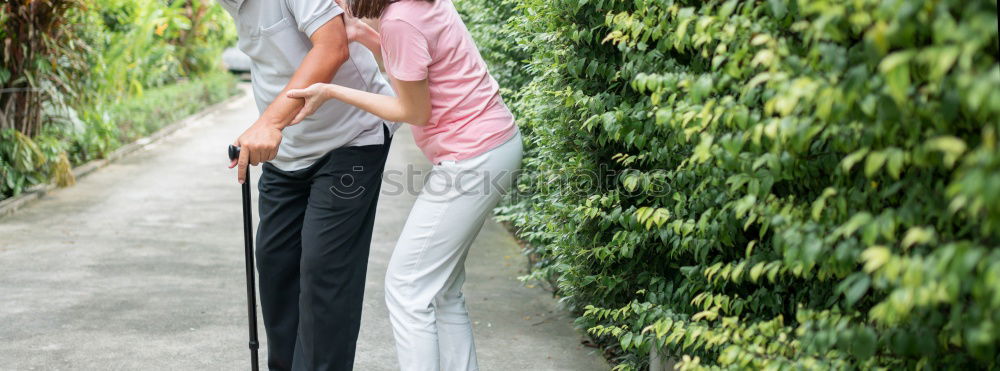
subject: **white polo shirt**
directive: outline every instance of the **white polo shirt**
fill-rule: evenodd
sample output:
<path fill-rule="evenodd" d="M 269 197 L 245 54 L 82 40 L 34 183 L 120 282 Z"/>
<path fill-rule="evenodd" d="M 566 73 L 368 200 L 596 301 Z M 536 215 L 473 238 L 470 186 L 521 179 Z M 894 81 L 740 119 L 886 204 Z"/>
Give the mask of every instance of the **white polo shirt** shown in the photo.
<path fill-rule="evenodd" d="M 309 37 L 320 27 L 344 11 L 332 0 L 217 0 L 235 21 L 239 35 L 238 47 L 252 59 L 251 78 L 257 107 L 262 113 L 285 87 L 312 46 Z M 380 144 L 384 142 L 382 126 L 383 120 L 358 108 L 333 99 L 328 101 L 311 116 L 300 123 L 283 129 L 283 137 L 276 158 L 269 162 L 280 169 L 288 171 L 305 168 L 331 150 L 341 147 Z M 339 69 L 331 83 L 383 95 L 394 95 L 390 86 L 382 76 L 371 52 L 359 43 L 350 43 L 350 57 Z"/>

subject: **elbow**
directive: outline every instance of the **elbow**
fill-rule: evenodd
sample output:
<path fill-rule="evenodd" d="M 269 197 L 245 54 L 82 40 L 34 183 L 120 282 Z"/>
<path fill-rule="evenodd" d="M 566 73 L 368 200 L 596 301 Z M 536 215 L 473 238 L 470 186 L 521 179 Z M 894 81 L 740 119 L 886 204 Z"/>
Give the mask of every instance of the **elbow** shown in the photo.
<path fill-rule="evenodd" d="M 338 67 L 339 66 L 345 63 L 351 56 L 351 50 L 347 46 L 347 44 L 340 44 L 334 49 L 333 58 Z"/>
<path fill-rule="evenodd" d="M 429 102 L 422 102 L 420 103 L 407 105 L 406 119 L 403 121 L 416 126 L 424 126 L 428 125 L 431 118 L 431 106 Z"/>
<path fill-rule="evenodd" d="M 430 111 L 425 112 L 421 112 L 410 115 L 410 117 L 405 121 L 415 126 L 425 126 L 429 124 L 430 118 Z"/>
<path fill-rule="evenodd" d="M 340 66 L 348 60 L 350 56 L 350 52 L 348 46 L 348 44 L 344 43 L 331 48 L 329 55 L 330 55 L 330 63 L 338 67 Z"/>
<path fill-rule="evenodd" d="M 327 43 L 325 44 L 315 44 L 310 52 L 311 53 L 315 53 L 322 68 L 331 72 L 329 78 L 325 81 L 329 81 L 340 67 L 343 64 L 350 58 L 350 52 L 346 43 L 342 44 L 333 44 Z"/>

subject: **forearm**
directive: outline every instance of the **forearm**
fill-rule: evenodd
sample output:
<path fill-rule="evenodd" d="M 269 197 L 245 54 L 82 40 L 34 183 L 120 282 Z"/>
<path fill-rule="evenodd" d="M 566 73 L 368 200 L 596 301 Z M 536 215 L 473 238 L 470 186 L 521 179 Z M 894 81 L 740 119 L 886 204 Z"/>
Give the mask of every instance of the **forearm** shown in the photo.
<path fill-rule="evenodd" d="M 329 83 L 332 79 L 336 72 L 347 59 L 349 53 L 346 48 L 314 47 L 307 54 L 287 85 L 261 115 L 259 121 L 265 124 L 274 126 L 280 129 L 290 125 L 292 120 L 304 104 L 301 99 L 293 99 L 286 96 L 287 90 L 304 88 L 316 83 Z"/>
<path fill-rule="evenodd" d="M 401 99 L 396 97 L 372 93 L 349 88 L 338 85 L 330 84 L 325 86 L 324 93 L 326 99 L 336 99 L 357 107 L 387 121 L 396 122 L 403 122 L 418 126 L 423 126 L 427 124 L 428 118 L 416 110 L 408 108 Z"/>

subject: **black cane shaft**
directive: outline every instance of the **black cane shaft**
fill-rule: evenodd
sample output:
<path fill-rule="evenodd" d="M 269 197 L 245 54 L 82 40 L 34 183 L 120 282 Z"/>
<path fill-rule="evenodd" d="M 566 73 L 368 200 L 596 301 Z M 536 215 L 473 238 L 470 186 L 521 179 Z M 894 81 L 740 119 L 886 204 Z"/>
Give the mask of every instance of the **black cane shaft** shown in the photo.
<path fill-rule="evenodd" d="M 249 326 L 249 347 L 251 351 L 251 367 L 253 371 L 258 371 L 258 352 L 259 344 L 258 339 L 256 307 L 256 284 L 255 279 L 253 243 L 253 230 L 250 182 L 250 176 L 248 170 L 246 180 L 242 185 L 245 250 L 246 273 L 247 287 L 247 302 Z"/>
<path fill-rule="evenodd" d="M 249 333 L 249 347 L 251 351 L 251 369 L 255 371 L 259 370 L 258 352 L 259 346 L 257 325 L 256 304 L 256 296 L 255 267 L 253 247 L 253 229 L 250 178 L 249 168 L 247 172 L 245 180 L 241 186 L 242 190 L 242 201 L 244 232 L 245 250 L 245 263 L 247 287 L 247 302 Z M 231 160 L 239 158 L 240 148 L 235 146 L 229 146 L 228 153 Z"/>

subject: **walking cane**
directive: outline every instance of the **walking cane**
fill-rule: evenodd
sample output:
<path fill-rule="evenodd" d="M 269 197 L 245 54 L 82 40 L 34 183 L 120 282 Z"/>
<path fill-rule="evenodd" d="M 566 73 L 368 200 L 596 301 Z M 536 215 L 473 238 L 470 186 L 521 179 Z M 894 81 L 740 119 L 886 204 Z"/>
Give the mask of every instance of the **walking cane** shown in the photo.
<path fill-rule="evenodd" d="M 254 266 L 253 237 L 252 232 L 253 228 L 250 183 L 250 173 L 248 168 L 246 178 L 242 185 L 242 194 L 243 216 L 245 248 L 246 275 L 247 287 L 247 304 L 249 324 L 249 347 L 251 351 L 251 367 L 253 371 L 258 371 L 258 351 L 259 345 L 258 338 L 256 308 L 256 298 Z M 240 151 L 240 147 L 230 145 L 228 148 L 229 159 L 234 160 L 239 158 Z"/>

